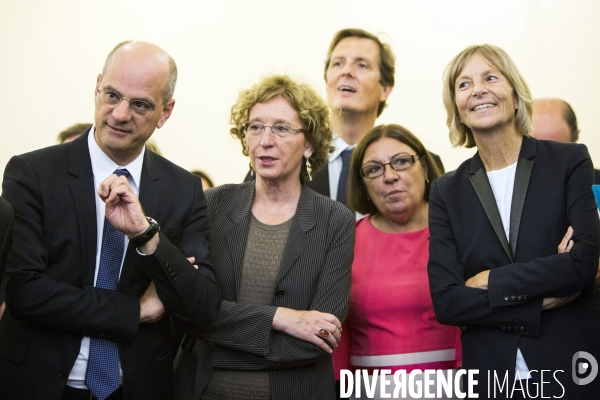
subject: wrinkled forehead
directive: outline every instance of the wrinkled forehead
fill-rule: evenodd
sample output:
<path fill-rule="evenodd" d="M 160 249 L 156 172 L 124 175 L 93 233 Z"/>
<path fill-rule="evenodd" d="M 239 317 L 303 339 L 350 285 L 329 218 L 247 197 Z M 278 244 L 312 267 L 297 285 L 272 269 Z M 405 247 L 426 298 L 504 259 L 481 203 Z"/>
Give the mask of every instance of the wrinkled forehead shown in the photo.
<path fill-rule="evenodd" d="M 380 55 L 379 47 L 373 39 L 351 36 L 353 37 L 347 37 L 339 41 L 332 52 L 331 58 L 339 57 L 346 58 L 361 58 L 369 61 L 378 62 Z"/>
<path fill-rule="evenodd" d="M 100 89 L 110 87 L 126 97 L 145 98 L 150 97 L 156 102 L 160 100 L 164 89 L 168 82 L 169 74 L 168 60 L 163 57 L 159 54 L 151 52 L 129 51 L 123 51 L 119 50 L 114 54 L 112 58 L 108 63 L 100 84 Z"/>

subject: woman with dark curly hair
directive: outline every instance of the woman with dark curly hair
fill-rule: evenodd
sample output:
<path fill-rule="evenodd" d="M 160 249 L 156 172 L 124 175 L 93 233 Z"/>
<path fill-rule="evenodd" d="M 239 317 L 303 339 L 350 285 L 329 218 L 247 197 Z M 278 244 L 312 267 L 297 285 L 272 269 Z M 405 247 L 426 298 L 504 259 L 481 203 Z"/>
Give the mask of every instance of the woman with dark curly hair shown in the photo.
<path fill-rule="evenodd" d="M 224 299 L 217 319 L 204 330 L 195 332 L 184 341 L 184 348 L 199 357 L 193 390 L 182 398 L 196 399 L 330 399 L 335 397 L 331 353 L 340 339 L 341 323 L 347 312 L 354 241 L 354 214 L 341 204 L 317 194 L 305 186 L 304 181 L 327 162 L 332 138 L 327 106 L 309 86 L 295 82 L 286 76 L 273 76 L 240 93 L 231 113 L 232 135 L 241 141 L 244 154 L 249 156 L 257 180 L 237 185 L 226 185 L 208 190 L 206 196 L 211 225 L 210 244 L 213 265 Z"/>

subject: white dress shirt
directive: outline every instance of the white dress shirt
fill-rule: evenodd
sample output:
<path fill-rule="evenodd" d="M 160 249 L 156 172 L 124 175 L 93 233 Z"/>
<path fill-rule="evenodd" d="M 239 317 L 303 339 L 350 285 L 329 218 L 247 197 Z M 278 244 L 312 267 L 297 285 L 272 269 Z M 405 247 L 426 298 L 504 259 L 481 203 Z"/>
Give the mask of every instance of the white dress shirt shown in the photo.
<path fill-rule="evenodd" d="M 139 196 L 139 190 L 145 147 L 142 150 L 139 156 L 129 164 L 125 166 L 119 166 L 102 151 L 96 142 L 95 137 L 95 126 L 93 126 L 88 137 L 88 145 L 94 178 L 94 187 L 97 193 L 101 182 L 112 174 L 116 169 L 125 168 L 129 171 L 130 175 L 128 179 L 133 191 Z M 90 337 L 83 337 L 78 357 L 72 369 L 66 385 L 81 389 L 88 389 L 85 383 L 85 377 L 89 355 L 89 351 Z M 94 285 L 95 286 L 98 273 L 102 243 L 103 231 L 105 215 L 105 204 L 97 194 L 96 197 L 97 239 Z M 125 254 L 129 240 L 125 235 L 123 259 Z M 122 371 L 120 366 L 120 381 L 122 384 Z"/>
<path fill-rule="evenodd" d="M 487 172 L 488 179 L 493 192 L 503 225 L 507 239 L 510 243 L 510 218 L 512 198 L 516 173 L 517 162 L 500 170 Z M 529 369 L 519 348 L 517 348 L 517 352 L 515 370 L 515 380 L 529 378 Z"/>

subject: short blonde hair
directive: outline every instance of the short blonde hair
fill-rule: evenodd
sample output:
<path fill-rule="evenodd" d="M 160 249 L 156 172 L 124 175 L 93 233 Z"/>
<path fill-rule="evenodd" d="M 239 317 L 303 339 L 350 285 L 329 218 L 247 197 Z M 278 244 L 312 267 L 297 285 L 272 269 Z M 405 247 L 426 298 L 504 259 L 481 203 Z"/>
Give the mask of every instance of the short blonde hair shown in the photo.
<path fill-rule="evenodd" d="M 250 111 L 256 104 L 266 102 L 277 97 L 284 97 L 298 114 L 301 122 L 305 138 L 313 146 L 313 153 L 310 160 L 314 174 L 328 162 L 329 154 L 335 149 L 332 145 L 333 136 L 329 118 L 329 109 L 325 101 L 308 85 L 296 82 L 286 75 L 274 75 L 265 78 L 250 88 L 243 90 L 239 93 L 237 101 L 231 108 L 231 135 L 241 141 L 244 155 L 249 156 L 246 140 L 246 134 L 243 124 L 248 121 Z M 301 175 L 306 178 L 308 176 L 305 168 L 301 168 Z"/>
<path fill-rule="evenodd" d="M 514 95 L 518 102 L 515 118 L 516 131 L 525 136 L 529 136 L 531 129 L 531 124 L 533 105 L 530 89 L 514 63 L 507 53 L 498 47 L 490 44 L 469 46 L 458 54 L 447 66 L 444 72 L 443 100 L 447 113 L 446 123 L 449 128 L 449 137 L 453 146 L 463 146 L 471 148 L 476 146 L 472 131 L 460 121 L 458 110 L 456 106 L 455 89 L 456 80 L 471 56 L 477 53 L 504 75 L 513 88 Z"/>

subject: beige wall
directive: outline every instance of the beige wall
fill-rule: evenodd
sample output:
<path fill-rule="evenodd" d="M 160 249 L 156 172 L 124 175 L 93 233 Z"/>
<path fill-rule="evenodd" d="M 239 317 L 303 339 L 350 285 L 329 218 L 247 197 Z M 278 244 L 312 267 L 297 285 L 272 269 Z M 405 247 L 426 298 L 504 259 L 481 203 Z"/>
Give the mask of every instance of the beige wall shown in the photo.
<path fill-rule="evenodd" d="M 403 124 L 417 134 L 432 151 L 440 154 L 448 170 L 455 169 L 474 150 L 452 149 L 448 141 L 441 95 L 441 78 L 444 67 L 455 54 L 468 45 L 487 42 L 500 46 L 510 54 L 527 80 L 535 97 L 558 96 L 570 102 L 578 115 L 581 131 L 581 141 L 587 144 L 596 165 L 600 168 L 600 118 L 598 94 L 600 87 L 600 2 L 593 0 L 513 0 L 495 1 L 307 0 L 300 2 L 273 0 L 235 1 L 153 1 L 0 0 L 0 109 L 2 124 L 0 131 L 0 169 L 14 155 L 53 144 L 57 133 L 74 122 L 92 121 L 94 84 L 106 55 L 115 44 L 126 39 L 148 40 L 164 47 L 178 62 L 180 76 L 175 95 L 177 102 L 172 118 L 153 136 L 166 157 L 187 169 L 198 168 L 206 170 L 218 184 L 241 181 L 247 170 L 247 160 L 241 154 L 240 145 L 229 136 L 228 114 L 239 90 L 255 82 L 260 76 L 274 72 L 289 73 L 313 84 L 324 95 L 323 62 L 328 44 L 335 31 L 347 27 L 359 27 L 381 33 L 397 55 L 396 87 L 379 122 Z"/>

